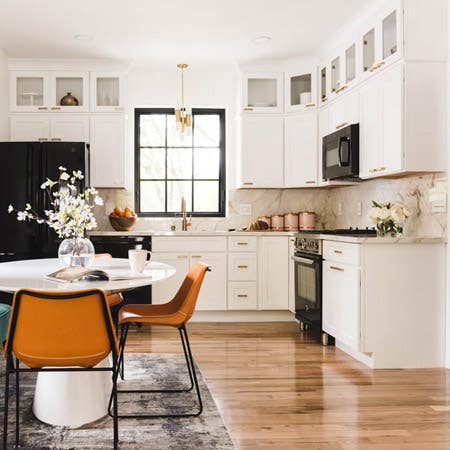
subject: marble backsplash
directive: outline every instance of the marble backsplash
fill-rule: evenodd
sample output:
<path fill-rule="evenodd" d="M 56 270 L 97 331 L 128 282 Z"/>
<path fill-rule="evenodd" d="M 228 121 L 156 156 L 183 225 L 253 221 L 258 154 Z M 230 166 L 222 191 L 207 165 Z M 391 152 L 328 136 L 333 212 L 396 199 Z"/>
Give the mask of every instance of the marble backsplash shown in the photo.
<path fill-rule="evenodd" d="M 238 229 L 247 225 L 261 215 L 268 215 L 298 211 L 314 211 L 317 215 L 317 228 L 339 228 L 372 226 L 367 216 L 372 200 L 382 201 L 398 201 L 409 207 L 413 213 L 405 227 L 405 234 L 423 236 L 446 237 L 447 213 L 431 213 L 430 189 L 435 188 L 437 181 L 442 181 L 444 174 L 404 178 L 393 180 L 373 180 L 360 183 L 354 186 L 331 189 L 290 189 L 233 190 L 229 192 L 227 218 L 193 218 L 191 230 L 204 231 Z M 104 206 L 95 208 L 99 230 L 111 230 L 107 216 L 116 205 L 123 207 L 127 206 L 134 207 L 133 191 L 104 189 L 99 191 L 105 202 Z M 140 218 L 134 230 L 170 230 L 171 224 L 176 224 L 178 230 L 180 226 L 180 218 Z M 252 204 L 252 216 L 239 214 L 239 207 L 243 204 Z"/>

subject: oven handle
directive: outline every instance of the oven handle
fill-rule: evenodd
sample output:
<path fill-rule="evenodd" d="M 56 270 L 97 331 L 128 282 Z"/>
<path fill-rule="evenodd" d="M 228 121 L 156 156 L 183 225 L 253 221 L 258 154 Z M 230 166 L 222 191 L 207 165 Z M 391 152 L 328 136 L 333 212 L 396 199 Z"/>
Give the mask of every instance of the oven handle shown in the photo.
<path fill-rule="evenodd" d="M 296 256 L 292 256 L 291 258 L 293 261 L 303 263 L 309 265 L 313 265 L 315 262 L 315 260 L 312 260 Z"/>

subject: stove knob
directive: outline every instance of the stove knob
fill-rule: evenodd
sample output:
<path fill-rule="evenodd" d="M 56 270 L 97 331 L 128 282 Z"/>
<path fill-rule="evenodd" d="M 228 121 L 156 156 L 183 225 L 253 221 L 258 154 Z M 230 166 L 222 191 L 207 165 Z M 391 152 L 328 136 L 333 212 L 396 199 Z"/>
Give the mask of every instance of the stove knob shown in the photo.
<path fill-rule="evenodd" d="M 307 246 L 307 242 L 305 238 L 302 238 L 300 241 L 300 246 L 302 249 L 306 249 Z"/>

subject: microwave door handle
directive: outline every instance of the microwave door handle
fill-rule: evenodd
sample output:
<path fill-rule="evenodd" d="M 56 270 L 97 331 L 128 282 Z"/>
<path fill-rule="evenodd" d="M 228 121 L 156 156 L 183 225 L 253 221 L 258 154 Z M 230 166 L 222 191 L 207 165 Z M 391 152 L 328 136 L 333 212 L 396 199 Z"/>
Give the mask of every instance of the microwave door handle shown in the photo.
<path fill-rule="evenodd" d="M 345 136 L 341 136 L 339 139 L 338 151 L 339 157 L 339 167 L 346 167 L 350 165 L 350 161 L 349 160 L 350 156 L 350 152 L 348 152 L 347 159 L 348 160 L 344 161 L 342 159 L 342 145 L 345 141 L 346 142 L 348 146 L 349 142 L 349 138 Z"/>

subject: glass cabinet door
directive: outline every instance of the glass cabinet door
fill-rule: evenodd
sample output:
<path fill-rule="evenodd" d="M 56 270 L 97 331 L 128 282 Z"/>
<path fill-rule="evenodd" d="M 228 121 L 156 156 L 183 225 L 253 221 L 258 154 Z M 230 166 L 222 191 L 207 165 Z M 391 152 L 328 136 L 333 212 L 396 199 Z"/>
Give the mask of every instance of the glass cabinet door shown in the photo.
<path fill-rule="evenodd" d="M 48 75 L 46 72 L 24 71 L 12 71 L 10 74 L 10 107 L 11 111 L 21 111 L 25 112 L 48 111 L 49 107 L 49 91 L 48 87 L 49 83 Z"/>
<path fill-rule="evenodd" d="M 50 111 L 76 112 L 83 112 L 89 110 L 89 72 L 83 72 L 67 71 L 65 72 L 59 72 L 51 73 L 50 80 Z"/>
<path fill-rule="evenodd" d="M 316 70 L 312 69 L 305 72 L 299 71 L 286 73 L 285 84 L 286 94 L 285 99 L 286 111 L 296 111 L 315 107 L 317 100 L 317 89 Z"/>
<path fill-rule="evenodd" d="M 321 103 L 325 103 L 328 99 L 328 91 L 329 93 L 328 87 L 329 73 L 328 68 L 327 66 L 323 66 L 320 70 L 320 99 Z"/>
<path fill-rule="evenodd" d="M 339 55 L 338 57 L 337 57 L 331 61 L 331 92 L 333 93 L 337 93 L 341 87 L 341 59 Z"/>
<path fill-rule="evenodd" d="M 245 112 L 256 113 L 283 112 L 283 74 L 279 73 L 258 73 L 256 74 L 245 74 L 243 77 L 243 111 Z"/>
<path fill-rule="evenodd" d="M 346 49 L 345 54 L 345 81 L 347 86 L 356 80 L 356 43 Z"/>
<path fill-rule="evenodd" d="M 101 112 L 119 112 L 124 111 L 123 80 L 123 75 L 119 73 L 105 72 L 91 72 L 91 110 Z"/>
<path fill-rule="evenodd" d="M 362 41 L 362 68 L 363 72 L 372 71 L 375 64 L 375 53 L 376 49 L 375 42 L 375 28 L 372 28 L 363 36 Z"/>

